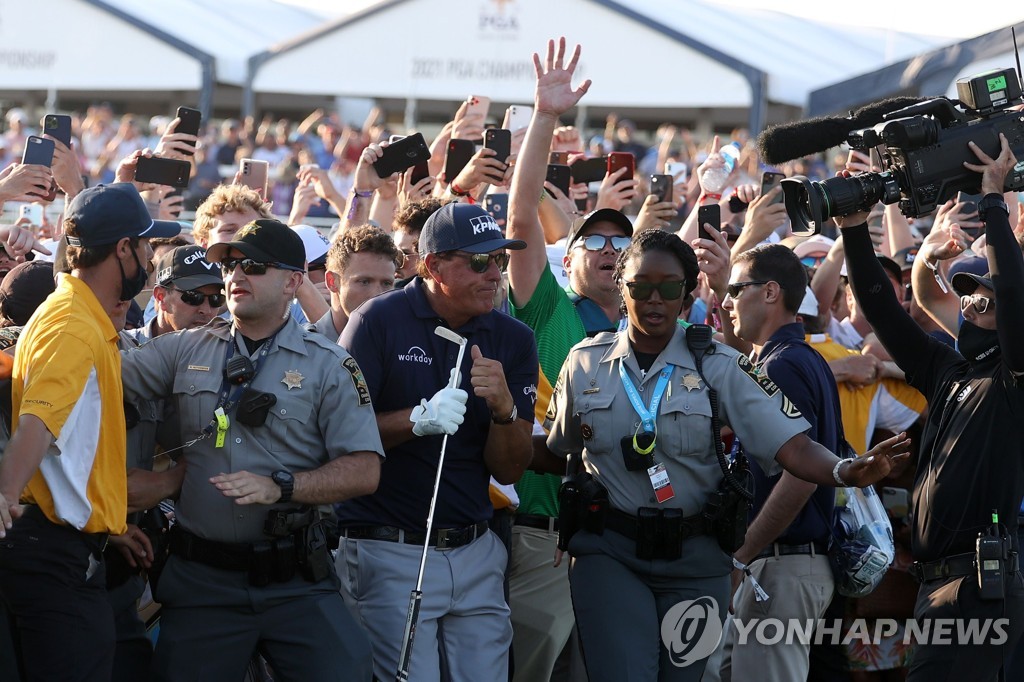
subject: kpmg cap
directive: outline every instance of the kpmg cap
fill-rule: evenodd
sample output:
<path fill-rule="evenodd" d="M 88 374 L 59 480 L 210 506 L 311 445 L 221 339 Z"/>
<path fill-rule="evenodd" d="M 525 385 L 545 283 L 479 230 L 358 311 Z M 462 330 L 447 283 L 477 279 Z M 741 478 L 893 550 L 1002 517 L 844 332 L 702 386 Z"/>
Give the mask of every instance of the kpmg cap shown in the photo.
<path fill-rule="evenodd" d="M 94 247 L 113 244 L 126 237 L 167 238 L 177 235 L 182 228 L 177 221 L 152 220 L 144 201 L 132 183 L 116 183 L 107 185 L 100 185 L 83 190 L 70 203 L 64 216 L 75 223 L 77 236 L 65 236 L 68 245 L 79 247 Z"/>
<path fill-rule="evenodd" d="M 299 235 L 285 224 L 273 219 L 259 219 L 244 226 L 236 233 L 233 241 L 210 246 L 207 250 L 207 260 L 216 264 L 224 260 L 231 249 L 236 249 L 247 257 L 259 262 L 279 265 L 287 269 L 305 272 L 306 262 L 305 248 Z"/>
<path fill-rule="evenodd" d="M 443 206 L 428 217 L 420 234 L 418 248 L 421 255 L 459 250 L 471 253 L 486 253 L 500 249 L 520 250 L 526 247 L 525 241 L 505 239 L 500 228 L 492 217 L 480 206 L 463 203 L 450 203 Z"/>
<path fill-rule="evenodd" d="M 18 326 L 24 326 L 33 313 L 55 289 L 54 275 L 51 263 L 43 261 L 29 261 L 15 265 L 0 283 L 0 316 Z"/>
<path fill-rule="evenodd" d="M 591 212 L 577 219 L 572 224 L 566 240 L 566 253 L 568 254 L 574 244 L 579 238 L 584 230 L 599 221 L 611 222 L 623 230 L 626 236 L 633 237 L 633 225 L 627 216 L 620 211 L 610 208 L 603 208 Z"/>
<path fill-rule="evenodd" d="M 188 291 L 208 285 L 223 285 L 220 266 L 216 263 L 211 263 L 206 260 L 206 249 L 196 245 L 188 245 L 175 248 L 164 253 L 157 263 L 156 268 L 157 276 L 156 283 L 161 286 L 172 284 L 179 290 Z"/>

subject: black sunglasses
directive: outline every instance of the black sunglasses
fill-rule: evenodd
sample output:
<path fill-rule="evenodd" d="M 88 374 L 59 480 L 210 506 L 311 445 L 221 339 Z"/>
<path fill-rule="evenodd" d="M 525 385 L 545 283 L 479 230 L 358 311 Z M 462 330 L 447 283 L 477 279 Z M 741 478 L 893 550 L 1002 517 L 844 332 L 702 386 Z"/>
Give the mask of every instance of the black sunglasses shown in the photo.
<path fill-rule="evenodd" d="M 270 263 L 259 262 L 249 258 L 240 259 L 234 258 L 229 258 L 221 261 L 222 274 L 225 276 L 233 272 L 236 267 L 240 265 L 244 274 L 248 276 L 260 275 L 264 275 L 269 267 L 293 271 L 302 271 L 301 269 L 278 262 Z"/>
<path fill-rule="evenodd" d="M 505 252 L 494 254 L 480 253 L 482 254 L 471 254 L 457 251 L 452 254 L 468 259 L 470 269 L 477 273 L 485 273 L 488 269 L 492 258 L 501 273 L 506 271 L 510 258 L 509 254 Z"/>
<path fill-rule="evenodd" d="M 225 304 L 226 298 L 225 294 L 221 293 L 209 294 L 204 294 L 196 290 L 187 290 L 173 289 L 179 293 L 182 301 L 190 306 L 197 307 L 201 306 L 204 300 L 208 300 L 211 308 L 219 308 Z"/>
<path fill-rule="evenodd" d="M 660 283 L 640 282 L 625 282 L 631 298 L 644 301 L 650 299 L 656 289 L 659 295 L 662 300 L 676 300 L 680 298 L 686 281 L 665 281 Z"/>
<path fill-rule="evenodd" d="M 588 250 L 598 252 L 604 250 L 610 241 L 613 250 L 618 252 L 628 247 L 631 241 L 631 237 L 621 236 L 609 236 L 594 234 L 582 238 L 573 246 L 575 248 L 581 245 Z"/>
<path fill-rule="evenodd" d="M 743 289 L 750 286 L 763 285 L 768 283 L 768 280 L 763 280 L 761 281 L 749 281 L 733 283 L 727 286 L 727 292 L 729 297 L 733 298 L 737 298 Z"/>

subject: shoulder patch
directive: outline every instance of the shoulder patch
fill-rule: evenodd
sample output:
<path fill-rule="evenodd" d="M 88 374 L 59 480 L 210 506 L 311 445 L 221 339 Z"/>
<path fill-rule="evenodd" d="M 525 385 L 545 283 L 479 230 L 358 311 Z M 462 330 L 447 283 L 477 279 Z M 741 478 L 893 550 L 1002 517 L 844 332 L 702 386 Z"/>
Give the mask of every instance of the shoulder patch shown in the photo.
<path fill-rule="evenodd" d="M 780 388 L 765 375 L 761 375 L 755 367 L 745 355 L 737 354 L 737 365 L 767 396 L 772 397 L 780 392 Z M 796 415 L 799 416 L 798 410 Z"/>
<path fill-rule="evenodd" d="M 783 402 L 781 410 L 785 416 L 791 419 L 796 419 L 802 416 L 801 412 L 791 400 L 783 394 Z"/>
<path fill-rule="evenodd" d="M 358 396 L 358 401 L 360 406 L 371 405 L 371 400 L 368 388 L 363 375 L 354 358 L 350 356 L 342 362 L 343 367 L 350 373 L 353 384 Z"/>
<path fill-rule="evenodd" d="M 557 416 L 557 404 L 559 395 L 563 388 L 563 374 L 560 373 L 552 392 L 546 412 L 545 416 L 545 420 L 550 422 L 555 420 Z"/>

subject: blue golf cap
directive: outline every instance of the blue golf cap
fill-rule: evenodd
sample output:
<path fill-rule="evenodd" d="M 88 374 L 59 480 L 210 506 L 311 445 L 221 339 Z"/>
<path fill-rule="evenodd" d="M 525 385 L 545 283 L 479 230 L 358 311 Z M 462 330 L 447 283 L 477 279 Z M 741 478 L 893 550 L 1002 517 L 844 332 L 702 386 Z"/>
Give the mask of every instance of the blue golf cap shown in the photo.
<path fill-rule="evenodd" d="M 168 238 L 177 235 L 181 229 L 179 222 L 156 220 L 151 218 L 145 203 L 134 185 L 130 183 L 116 183 L 86 188 L 70 202 L 64 218 L 74 223 L 77 235 L 64 237 L 69 245 L 79 247 L 96 247 L 115 243 L 125 237 Z"/>
<path fill-rule="evenodd" d="M 474 254 L 487 253 L 500 249 L 518 250 L 527 247 L 523 240 L 511 240 L 504 238 L 502 231 L 491 215 L 478 205 L 462 203 L 450 203 L 443 206 L 428 217 L 420 234 L 418 248 L 421 255 L 441 253 L 456 250 Z"/>

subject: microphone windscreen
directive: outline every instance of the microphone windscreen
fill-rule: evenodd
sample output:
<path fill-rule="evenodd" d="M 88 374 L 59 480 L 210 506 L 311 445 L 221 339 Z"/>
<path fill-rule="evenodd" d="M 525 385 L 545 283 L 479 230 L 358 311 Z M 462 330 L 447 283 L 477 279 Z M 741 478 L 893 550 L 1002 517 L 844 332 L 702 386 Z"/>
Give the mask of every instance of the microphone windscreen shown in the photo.
<path fill-rule="evenodd" d="M 870 127 L 882 122 L 884 115 L 933 98 L 910 97 L 904 96 L 885 99 L 866 105 L 852 114 L 851 120 L 854 124 L 853 129 Z"/>
<path fill-rule="evenodd" d="M 757 145 L 762 160 L 769 165 L 774 165 L 829 149 L 844 142 L 848 132 L 854 128 L 849 119 L 838 117 L 821 117 L 812 119 L 777 125 L 766 129 L 757 137 Z"/>

